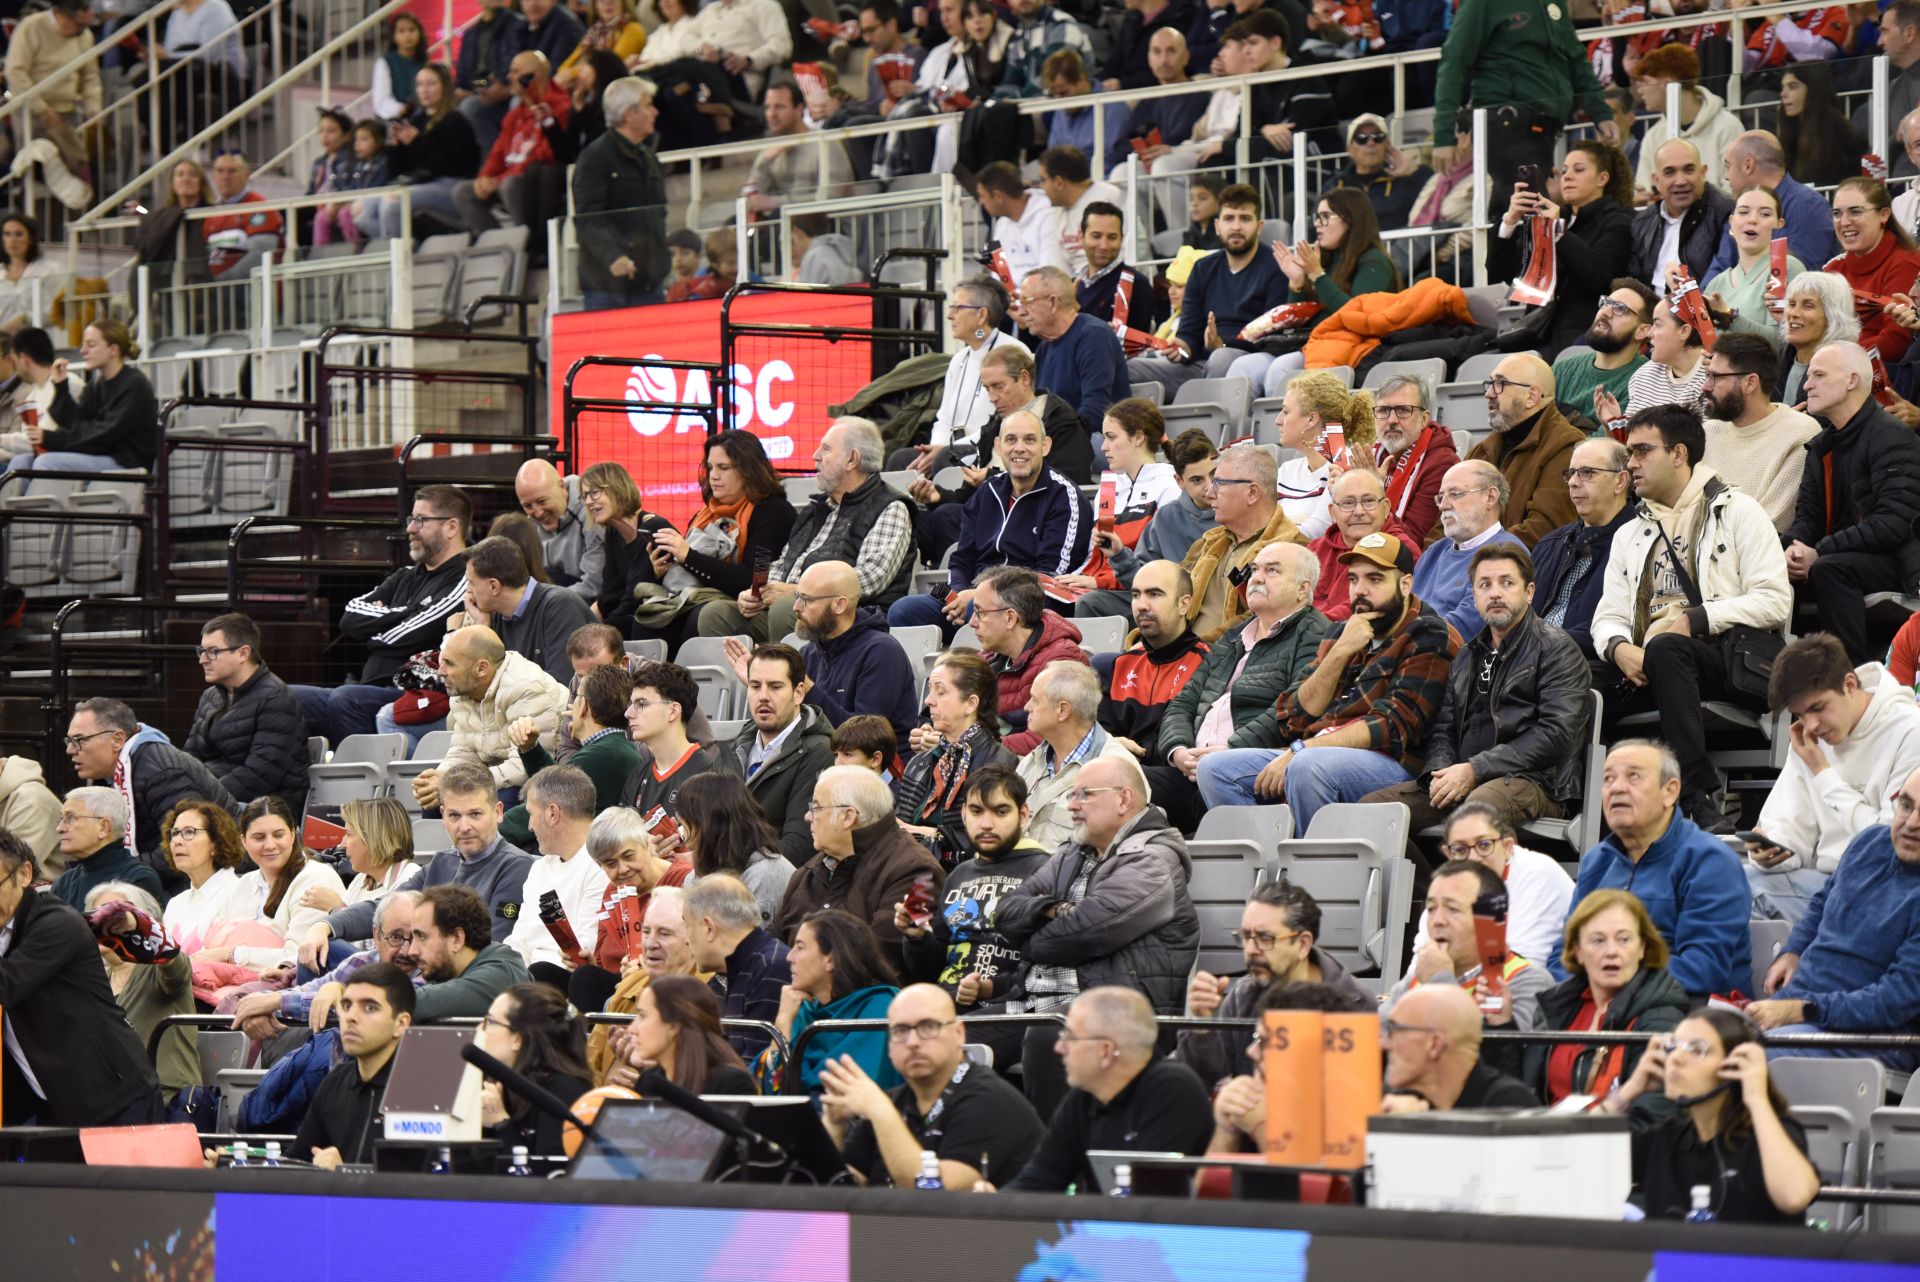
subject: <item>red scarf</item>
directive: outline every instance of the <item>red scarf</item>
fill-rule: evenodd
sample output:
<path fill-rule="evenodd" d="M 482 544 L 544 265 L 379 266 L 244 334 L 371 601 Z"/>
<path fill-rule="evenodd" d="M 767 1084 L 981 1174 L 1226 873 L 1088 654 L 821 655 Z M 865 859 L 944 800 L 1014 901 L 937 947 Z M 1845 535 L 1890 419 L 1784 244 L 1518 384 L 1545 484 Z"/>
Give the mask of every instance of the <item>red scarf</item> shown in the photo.
<path fill-rule="evenodd" d="M 1439 423 L 1430 423 L 1413 444 L 1404 451 L 1395 462 L 1388 477 L 1387 494 L 1390 507 L 1396 517 L 1404 517 L 1412 489 L 1412 483 L 1419 470 L 1423 457 L 1441 429 Z"/>

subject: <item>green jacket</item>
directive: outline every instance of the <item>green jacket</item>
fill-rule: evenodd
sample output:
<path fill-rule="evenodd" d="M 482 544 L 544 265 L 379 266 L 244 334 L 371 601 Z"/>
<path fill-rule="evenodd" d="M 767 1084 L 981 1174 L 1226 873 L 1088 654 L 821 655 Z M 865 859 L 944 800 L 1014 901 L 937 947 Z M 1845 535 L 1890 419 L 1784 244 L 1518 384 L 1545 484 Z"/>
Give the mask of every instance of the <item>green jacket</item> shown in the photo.
<path fill-rule="evenodd" d="M 1545 115 L 1560 123 L 1569 119 L 1577 102 L 1595 122 L 1611 118 L 1602 91 L 1570 19 L 1567 0 L 1463 0 L 1444 45 L 1437 81 L 1433 142 L 1438 147 L 1455 143 L 1454 116 L 1463 103 L 1490 109 L 1510 105 L 1526 116 Z"/>
<path fill-rule="evenodd" d="M 1350 289 L 1341 289 L 1330 270 L 1325 272 L 1305 290 L 1289 290 L 1289 299 L 1296 302 L 1317 301 L 1323 307 L 1314 324 L 1329 317 L 1354 296 L 1378 292 L 1394 292 L 1398 286 L 1395 269 L 1387 255 L 1377 249 L 1368 249 L 1360 256 Z"/>
<path fill-rule="evenodd" d="M 429 983 L 417 990 L 413 1023 L 420 1024 L 448 1018 L 485 1016 L 494 998 L 513 985 L 531 982 L 531 976 L 518 952 L 503 942 L 495 942 L 478 951 L 466 970 L 455 979 Z"/>
<path fill-rule="evenodd" d="M 595 785 L 597 806 L 600 810 L 620 805 L 626 779 L 639 760 L 637 750 L 624 731 L 602 735 L 576 751 L 566 763 L 584 770 Z M 523 800 L 508 810 L 503 818 L 500 829 L 510 843 L 525 850 L 538 852 L 538 848 L 528 823 L 527 808 Z M 545 747 L 537 739 L 534 745 L 519 754 L 529 779 L 540 770 L 555 764 Z"/>
<path fill-rule="evenodd" d="M 1234 676 L 1244 650 L 1242 638 L 1246 621 L 1227 630 L 1212 646 L 1203 664 L 1174 697 L 1164 714 L 1156 747 L 1156 760 L 1164 763 L 1175 748 L 1194 746 L 1197 729 L 1215 702 L 1226 693 L 1230 697 L 1234 728 L 1228 747 L 1272 746 L 1270 741 L 1277 732 L 1275 705 L 1279 695 L 1301 681 L 1331 625 L 1323 614 L 1308 606 L 1282 621 L 1276 631 L 1258 641 L 1237 680 Z"/>

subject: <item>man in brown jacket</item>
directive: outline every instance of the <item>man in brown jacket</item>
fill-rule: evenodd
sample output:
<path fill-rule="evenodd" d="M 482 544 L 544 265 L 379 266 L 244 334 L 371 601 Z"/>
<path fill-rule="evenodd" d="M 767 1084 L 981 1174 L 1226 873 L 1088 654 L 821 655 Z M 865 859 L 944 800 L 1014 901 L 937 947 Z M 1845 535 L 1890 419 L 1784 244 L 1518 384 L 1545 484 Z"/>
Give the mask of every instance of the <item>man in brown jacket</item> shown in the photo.
<path fill-rule="evenodd" d="M 769 930 L 783 942 L 791 945 L 797 927 L 815 910 L 838 908 L 867 921 L 888 951 L 896 950 L 902 936 L 894 923 L 894 910 L 920 877 L 925 877 L 930 909 L 940 903 L 944 880 L 937 858 L 900 826 L 893 813 L 893 797 L 887 784 L 871 771 L 855 766 L 833 766 L 818 774 L 807 815 L 816 853 L 795 872 Z"/>
<path fill-rule="evenodd" d="M 1192 577 L 1193 593 L 1188 618 L 1196 635 L 1210 644 L 1249 615 L 1241 590 L 1246 570 L 1259 550 L 1272 542 L 1284 541 L 1306 546 L 1309 542 L 1279 506 L 1277 495 L 1277 463 L 1266 451 L 1254 445 L 1237 445 L 1219 455 L 1213 483 L 1215 526 L 1193 543 L 1182 563 Z"/>
<path fill-rule="evenodd" d="M 1468 453 L 1468 460 L 1483 460 L 1499 468 L 1508 481 L 1510 496 L 1500 516 L 1500 525 L 1531 548 L 1542 536 L 1577 517 L 1563 473 L 1570 464 L 1573 448 L 1588 437 L 1561 414 L 1555 402 L 1555 378 L 1549 365 L 1531 353 L 1514 353 L 1504 358 L 1483 385 L 1493 431 Z"/>

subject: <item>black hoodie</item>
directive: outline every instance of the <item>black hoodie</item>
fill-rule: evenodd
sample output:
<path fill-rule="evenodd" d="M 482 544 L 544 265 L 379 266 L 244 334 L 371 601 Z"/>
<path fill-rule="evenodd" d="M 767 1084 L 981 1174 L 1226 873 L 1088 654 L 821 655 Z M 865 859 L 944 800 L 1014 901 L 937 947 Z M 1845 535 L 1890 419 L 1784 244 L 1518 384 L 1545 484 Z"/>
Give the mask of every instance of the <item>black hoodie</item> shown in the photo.
<path fill-rule="evenodd" d="M 902 753 L 918 717 L 917 677 L 902 645 L 887 632 L 885 612 L 872 608 L 860 608 L 848 630 L 836 638 L 808 643 L 803 652 L 806 670 L 812 686 L 804 702 L 819 709 L 834 728 L 856 714 L 881 715 L 892 724 Z"/>

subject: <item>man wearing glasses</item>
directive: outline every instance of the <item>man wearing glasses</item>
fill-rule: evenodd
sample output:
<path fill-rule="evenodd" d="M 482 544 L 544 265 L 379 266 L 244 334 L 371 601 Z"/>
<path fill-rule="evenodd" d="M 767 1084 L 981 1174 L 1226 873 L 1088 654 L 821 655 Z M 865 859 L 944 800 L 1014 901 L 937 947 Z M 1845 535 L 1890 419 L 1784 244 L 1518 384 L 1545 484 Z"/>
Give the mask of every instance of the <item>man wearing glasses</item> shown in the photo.
<path fill-rule="evenodd" d="M 1779 374 L 1779 356 L 1771 342 L 1760 334 L 1722 333 L 1708 360 L 1703 398 L 1710 416 L 1704 423 L 1707 453 L 1717 473 L 1730 484 L 1755 498 L 1767 510 L 1776 528 L 1784 532 L 1793 522 L 1800 485 L 1808 455 L 1806 445 L 1821 432 L 1813 416 L 1770 399 Z"/>
<path fill-rule="evenodd" d="M 1085 762 L 1068 800 L 1074 827 L 1072 836 L 998 908 L 996 927 L 1032 964 L 1026 979 L 1024 1011 L 1042 1013 L 1066 1008 L 1078 994 L 1105 984 L 1140 990 L 1157 1012 L 1178 1013 L 1199 942 L 1198 914 L 1186 891 L 1191 864 L 1183 837 L 1149 801 L 1147 782 L 1139 766 L 1128 758 L 1102 757 Z M 1059 1073 L 1042 1040 L 1029 1035 L 1023 1059 L 1028 1095 L 1044 1113 L 1058 1096 Z"/>
<path fill-rule="evenodd" d="M 1610 292 L 1600 298 L 1583 346 L 1570 347 L 1560 354 L 1552 366 L 1558 400 L 1592 414 L 1597 391 L 1606 391 L 1621 405 L 1628 404 L 1630 378 L 1648 359 L 1642 350 L 1652 331 L 1653 312 L 1658 300 L 1652 288 L 1640 279 L 1624 277 L 1613 280 Z"/>
<path fill-rule="evenodd" d="M 1672 748 L 1682 770 L 1681 809 L 1707 832 L 1730 833 L 1735 825 L 1714 802 L 1722 781 L 1707 751 L 1701 701 L 1728 697 L 1724 635 L 1735 626 L 1774 632 L 1788 622 L 1792 607 L 1787 558 L 1770 518 L 1756 500 L 1728 485 L 1703 461 L 1705 435 L 1697 412 L 1667 404 L 1640 411 L 1628 425 L 1629 468 L 1638 500 L 1635 517 L 1616 537 L 1602 595 L 1592 623 L 1592 643 L 1602 661 L 1594 673 L 1611 723 L 1630 713 L 1652 710 L 1660 715 L 1660 737 Z"/>
<path fill-rule="evenodd" d="M 1451 432 L 1431 419 L 1431 393 L 1425 380 L 1413 375 L 1394 375 L 1385 379 L 1375 393 L 1374 419 L 1377 438 L 1374 465 L 1384 479 L 1389 512 L 1414 537 L 1413 544 L 1421 547 L 1431 539 L 1439 518 L 1438 495 L 1446 472 L 1460 461 Z"/>
<path fill-rule="evenodd" d="M 1189 617 L 1196 635 L 1210 643 L 1246 619 L 1248 612 L 1244 594 L 1250 564 L 1261 549 L 1279 540 L 1304 546 L 1309 542 L 1279 505 L 1277 494 L 1277 465 L 1272 456 L 1254 445 L 1232 446 L 1220 455 L 1211 485 L 1215 525 L 1193 544 L 1181 563 L 1193 579 L 1193 594 Z"/>
<path fill-rule="evenodd" d="M 465 572 L 466 534 L 472 510 L 468 497 L 454 486 L 428 485 L 417 490 L 411 513 L 404 525 L 410 564 L 388 576 L 378 587 L 348 602 L 339 625 L 340 634 L 363 643 L 368 651 L 358 682 L 331 688 L 308 686 L 290 687 L 301 706 L 309 733 L 325 733 L 335 745 L 351 734 L 373 733 L 375 713 L 399 697 L 391 679 L 413 654 L 440 646 L 447 618 L 463 609 L 468 587 Z"/>
<path fill-rule="evenodd" d="M 106 784 L 123 802 L 113 840 L 122 840 L 158 877 L 165 896 L 185 888 L 188 880 L 171 865 L 163 826 L 164 818 L 176 804 L 190 800 L 209 801 L 237 814 L 240 805 L 200 761 L 169 742 L 165 734 L 140 722 L 128 704 L 107 698 L 90 698 L 75 705 L 64 743 L 78 779 Z"/>
<path fill-rule="evenodd" d="M 157 873 L 134 857 L 124 842 L 128 810 L 121 795 L 111 788 L 84 786 L 70 791 L 63 800 L 57 830 L 60 850 L 69 862 L 66 870 L 51 883 L 50 894 L 82 912 L 88 895 L 99 886 L 121 881 L 148 891 L 159 901 L 165 899 Z"/>
<path fill-rule="evenodd" d="M 1488 462 L 1498 468 L 1507 481 L 1508 494 L 1498 518 L 1503 528 L 1530 547 L 1553 528 L 1567 523 L 1575 514 L 1562 477 L 1576 445 L 1588 437 L 1561 414 L 1556 403 L 1556 379 L 1548 365 L 1533 353 L 1514 353 L 1503 358 L 1483 385 L 1492 432 L 1469 451 L 1468 459 Z"/>
<path fill-rule="evenodd" d="M 202 694 L 184 748 L 205 763 L 234 797 L 251 799 L 270 794 L 280 795 L 297 814 L 305 802 L 309 758 L 306 723 L 299 704 L 283 681 L 266 667 L 261 657 L 259 628 L 246 614 L 234 613 L 215 617 L 203 627 L 198 655 L 207 688 Z"/>
<path fill-rule="evenodd" d="M 1429 985 L 1408 993 L 1381 1023 L 1386 1064 L 1383 1113 L 1407 1113 L 1472 1109 L 1518 1109 L 1539 1107 L 1540 1102 L 1523 1083 L 1482 1064 L 1483 1018 L 1471 994 L 1456 985 Z"/>
<path fill-rule="evenodd" d="M 897 953 L 903 936 L 896 925 L 895 910 L 917 883 L 925 884 L 935 905 L 943 900 L 943 874 L 938 862 L 928 849 L 903 829 L 893 812 L 893 798 L 887 784 L 871 771 L 859 766 L 832 766 L 817 775 L 805 813 L 810 828 L 814 853 L 795 873 L 768 930 L 789 945 L 800 924 L 812 913 L 827 908 L 840 909 L 866 921 L 889 953 Z"/>
<path fill-rule="evenodd" d="M 1590 662 L 1596 658 L 1590 627 L 1599 602 L 1615 534 L 1637 515 L 1637 508 L 1629 505 L 1631 486 L 1627 447 L 1609 437 L 1596 437 L 1577 446 L 1564 476 L 1578 519 L 1547 534 L 1534 548 L 1535 579 L 1534 606 L 1544 620 L 1566 631 Z"/>
<path fill-rule="evenodd" d="M 1465 641 L 1478 635 L 1484 623 L 1477 609 L 1470 567 L 1481 551 L 1496 546 L 1518 546 L 1518 542 L 1501 527 L 1500 515 L 1510 497 L 1505 476 L 1491 462 L 1472 458 L 1449 469 L 1438 496 L 1443 537 L 1420 555 L 1413 576 L 1413 592 L 1445 618 Z"/>
<path fill-rule="evenodd" d="M 1386 121 L 1379 114 L 1363 113 L 1349 125 L 1347 135 L 1347 164 L 1328 186 L 1354 188 L 1366 193 L 1383 232 L 1407 228 L 1416 198 L 1433 174 L 1429 169 L 1391 143 Z"/>
<path fill-rule="evenodd" d="M 1338 559 L 1367 535 L 1384 532 L 1396 538 L 1418 559 L 1423 537 L 1406 527 L 1393 513 L 1380 475 L 1362 467 L 1343 472 L 1332 484 L 1330 504 L 1333 516 L 1333 527 L 1310 545 L 1320 563 L 1320 575 L 1313 604 L 1330 622 L 1342 621 L 1351 614 L 1345 572 Z"/>
<path fill-rule="evenodd" d="M 377 962 L 394 964 L 411 975 L 416 989 L 425 984 L 412 953 L 412 922 L 420 892 L 410 888 L 390 892 L 377 902 L 373 922 L 373 947 L 353 953 L 333 968 L 310 981 L 284 991 L 247 994 L 234 1008 L 234 1026 L 257 1042 L 271 1041 L 286 1031 L 284 1025 L 308 1024 L 315 1034 L 322 1032 L 343 996 L 345 983 L 360 969 Z"/>
<path fill-rule="evenodd" d="M 1021 1092 L 989 1068 L 968 1062 L 963 1051 L 967 1035 L 949 994 L 933 984 L 914 984 L 900 991 L 887 1009 L 889 1059 L 905 1084 L 887 1093 L 848 1055 L 829 1059 L 821 1072 L 823 1120 L 842 1152 L 855 1183 L 912 1189 L 921 1172 L 921 1153 L 932 1152 L 938 1160 L 941 1188 L 955 1192 L 971 1191 L 980 1180 L 1019 1172 L 1037 1147 L 1045 1126 Z"/>

